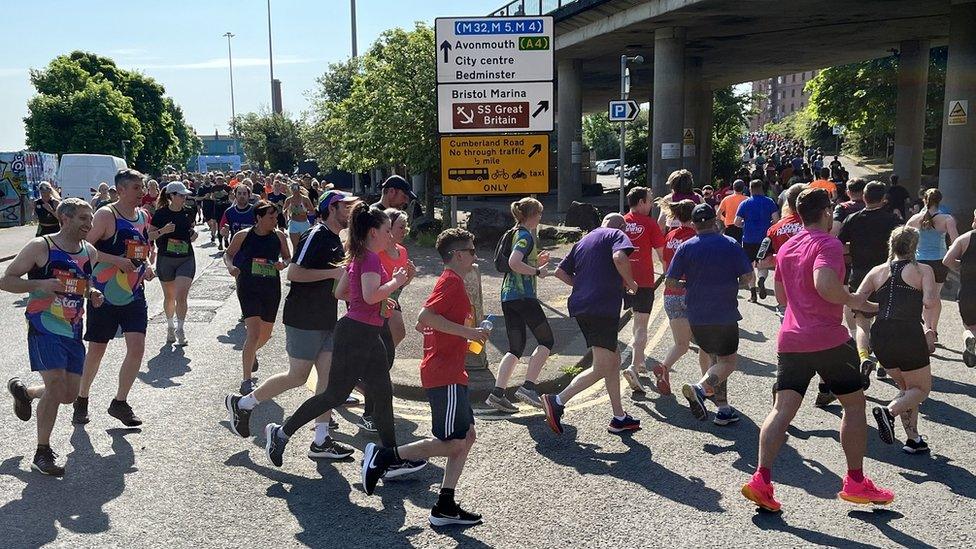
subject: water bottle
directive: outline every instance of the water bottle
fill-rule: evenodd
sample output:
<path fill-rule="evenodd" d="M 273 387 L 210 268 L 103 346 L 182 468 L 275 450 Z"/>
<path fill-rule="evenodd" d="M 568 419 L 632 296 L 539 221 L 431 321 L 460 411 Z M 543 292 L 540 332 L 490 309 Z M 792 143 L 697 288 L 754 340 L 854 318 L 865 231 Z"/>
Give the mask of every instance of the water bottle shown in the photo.
<path fill-rule="evenodd" d="M 483 344 L 479 341 L 469 340 L 469 352 L 478 355 L 483 351 Z M 490 315 L 483 320 L 479 326 L 480 329 L 486 330 L 490 333 L 494 328 L 492 320 L 494 318 Z"/>
<path fill-rule="evenodd" d="M 767 236 L 762 242 L 757 252 L 756 256 L 756 260 L 760 261 L 764 260 L 768 252 L 771 245 L 771 239 Z"/>

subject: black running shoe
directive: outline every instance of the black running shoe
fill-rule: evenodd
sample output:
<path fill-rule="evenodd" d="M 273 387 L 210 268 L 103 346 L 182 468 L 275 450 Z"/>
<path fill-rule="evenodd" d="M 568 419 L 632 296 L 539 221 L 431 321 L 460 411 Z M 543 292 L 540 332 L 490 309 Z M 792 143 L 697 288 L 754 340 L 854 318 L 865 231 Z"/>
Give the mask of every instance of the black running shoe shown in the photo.
<path fill-rule="evenodd" d="M 287 441 L 282 435 L 281 431 L 282 427 L 275 423 L 269 423 L 265 428 L 266 445 L 265 446 L 267 458 L 277 467 L 281 467 L 283 463 L 283 454 Z"/>
<path fill-rule="evenodd" d="M 64 468 L 57 465 L 56 460 L 57 456 L 49 446 L 38 446 L 33 459 L 31 467 L 33 470 L 49 476 L 62 477 L 65 472 Z"/>
<path fill-rule="evenodd" d="M 886 369 L 882 367 L 878 367 L 876 376 L 879 380 L 883 379 L 887 379 L 888 377 Z"/>
<path fill-rule="evenodd" d="M 482 523 L 482 515 L 463 510 L 460 506 L 456 505 L 454 510 L 450 512 L 440 511 L 435 503 L 428 520 L 432 526 L 465 525 L 474 525 Z"/>
<path fill-rule="evenodd" d="M 918 441 L 911 439 L 907 439 L 903 447 L 903 451 L 910 454 L 919 454 L 928 453 L 930 450 L 925 440 L 920 437 Z"/>
<path fill-rule="evenodd" d="M 252 377 L 246 380 L 242 381 L 239 391 L 241 396 L 245 396 L 253 392 L 257 386 L 257 379 Z"/>
<path fill-rule="evenodd" d="M 887 444 L 893 444 L 895 439 L 894 426 L 894 418 L 886 407 L 875 406 L 872 411 L 878 426 L 878 434 L 882 441 Z"/>
<path fill-rule="evenodd" d="M 758 295 L 758 289 L 756 288 L 751 288 L 750 291 L 750 295 L 749 302 L 753 303 L 757 303 L 758 301 L 757 297 Z"/>
<path fill-rule="evenodd" d="M 865 391 L 870 387 L 871 379 L 871 375 L 875 368 L 875 364 L 871 359 L 866 359 L 861 362 L 860 368 L 860 372 L 862 383 L 862 387 Z"/>
<path fill-rule="evenodd" d="M 252 367 L 252 373 L 257 372 L 259 368 L 259 363 L 257 357 L 255 357 Z"/>
<path fill-rule="evenodd" d="M 393 479 L 414 473 L 423 469 L 428 463 L 426 460 L 401 460 L 400 462 L 391 464 L 383 476 L 383 480 Z"/>
<path fill-rule="evenodd" d="M 13 398 L 13 407 L 16 417 L 23 421 L 28 421 L 31 417 L 32 413 L 31 400 L 27 392 L 26 387 L 19 377 L 13 377 L 8 381 L 7 388 Z"/>
<path fill-rule="evenodd" d="M 558 434 L 563 434 L 563 427 L 561 423 L 561 418 L 564 412 L 564 406 L 556 402 L 556 395 L 548 394 L 541 395 L 542 407 L 548 424 L 553 431 Z"/>
<path fill-rule="evenodd" d="M 768 294 L 767 289 L 765 286 L 766 277 L 758 277 L 758 295 L 759 299 L 765 300 Z"/>
<path fill-rule="evenodd" d="M 344 459 L 350 456 L 354 453 L 354 449 L 351 447 L 338 442 L 331 437 L 327 437 L 322 445 L 318 445 L 312 442 L 307 454 L 310 459 L 326 459 L 339 460 Z"/>
<path fill-rule="evenodd" d="M 73 412 L 72 421 L 74 424 L 83 425 L 89 423 L 90 420 L 88 412 L 88 404 L 89 400 L 88 397 L 82 397 L 78 396 L 73 403 Z"/>
<path fill-rule="evenodd" d="M 965 339 L 965 348 L 963 354 L 963 361 L 966 366 L 970 368 L 976 367 L 976 336 L 968 332 L 967 331 Z"/>
<path fill-rule="evenodd" d="M 373 443 L 368 443 L 364 451 L 364 455 L 361 470 L 361 480 L 364 490 L 367 495 L 372 495 L 378 482 L 392 463 L 392 451 L 386 448 L 380 447 Z"/>
<path fill-rule="evenodd" d="M 251 411 L 242 409 L 238 406 L 242 397 L 228 393 L 225 398 L 225 407 L 229 414 L 229 422 L 231 431 L 242 438 L 246 438 L 250 436 L 249 422 Z"/>
<path fill-rule="evenodd" d="M 697 384 L 693 385 L 685 384 L 682 388 L 682 393 L 688 401 L 690 411 L 695 418 L 702 421 L 708 418 L 708 412 L 705 406 L 705 395 L 703 389 Z"/>
<path fill-rule="evenodd" d="M 125 401 L 120 401 L 113 399 L 108 409 L 108 414 L 122 422 L 127 427 L 137 427 L 142 425 L 142 420 L 135 415 L 130 405 Z"/>

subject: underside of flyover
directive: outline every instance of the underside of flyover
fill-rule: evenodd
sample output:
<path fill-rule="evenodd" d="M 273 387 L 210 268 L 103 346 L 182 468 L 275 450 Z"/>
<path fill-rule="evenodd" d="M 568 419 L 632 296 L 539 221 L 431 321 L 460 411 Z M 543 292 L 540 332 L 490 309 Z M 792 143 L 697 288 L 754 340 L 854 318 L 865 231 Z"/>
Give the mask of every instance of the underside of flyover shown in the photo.
<path fill-rule="evenodd" d="M 581 61 L 583 111 L 593 112 L 605 109 L 607 101 L 619 95 L 619 60 L 621 54 L 642 55 L 646 63 L 631 67 L 632 83 L 631 96 L 643 101 L 650 99 L 652 92 L 655 30 L 677 26 L 685 29 L 685 56 L 702 58 L 702 77 L 706 86 L 715 89 L 731 84 L 887 56 L 904 41 L 928 40 L 932 46 L 945 45 L 948 36 L 950 0 L 578 0 L 553 13 L 556 21 L 555 43 L 557 59 L 577 59 Z"/>

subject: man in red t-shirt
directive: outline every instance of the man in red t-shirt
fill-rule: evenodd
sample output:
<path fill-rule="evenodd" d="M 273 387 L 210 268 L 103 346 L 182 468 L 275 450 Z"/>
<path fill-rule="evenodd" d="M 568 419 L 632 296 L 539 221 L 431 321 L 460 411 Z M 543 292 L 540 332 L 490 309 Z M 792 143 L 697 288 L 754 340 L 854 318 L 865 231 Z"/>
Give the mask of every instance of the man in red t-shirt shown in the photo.
<path fill-rule="evenodd" d="M 439 498 L 428 518 L 433 526 L 479 524 L 481 515 L 463 510 L 454 500 L 454 490 L 475 439 L 474 419 L 467 388 L 468 377 L 464 365 L 469 340 L 484 343 L 489 335 L 487 330 L 471 327 L 474 323 L 472 307 L 464 287 L 463 276 L 472 271 L 475 258 L 474 235 L 462 229 L 447 229 L 439 235 L 435 246 L 445 263 L 445 267 L 419 316 L 418 323 L 424 333 L 424 353 L 421 365 L 421 382 L 426 391 L 431 408 L 433 440 L 427 439 L 391 448 L 381 447 L 369 442 L 364 451 L 361 478 L 366 493 L 371 496 L 378 481 L 391 465 L 402 460 L 419 460 L 437 456 L 447 456 Z"/>
<path fill-rule="evenodd" d="M 803 230 L 802 220 L 796 213 L 796 202 L 799 195 L 808 186 L 799 182 L 786 190 L 785 199 L 789 211 L 768 229 L 766 238 L 770 241 L 764 260 L 759 261 L 759 268 L 775 269 L 775 254 L 791 237 Z"/>
<path fill-rule="evenodd" d="M 649 216 L 653 204 L 651 190 L 645 187 L 633 187 L 627 195 L 630 211 L 623 217 L 626 223 L 625 232 L 635 248 L 629 257 L 633 276 L 639 287 L 635 294 L 625 294 L 624 307 L 633 309 L 633 360 L 631 365 L 623 371 L 623 376 L 635 392 L 644 394 L 645 390 L 638 376 L 638 367 L 644 368 L 648 323 L 653 304 L 655 289 L 655 278 L 652 249 L 656 252 L 659 261 L 663 265 L 662 252 L 666 241 L 657 222 Z"/>

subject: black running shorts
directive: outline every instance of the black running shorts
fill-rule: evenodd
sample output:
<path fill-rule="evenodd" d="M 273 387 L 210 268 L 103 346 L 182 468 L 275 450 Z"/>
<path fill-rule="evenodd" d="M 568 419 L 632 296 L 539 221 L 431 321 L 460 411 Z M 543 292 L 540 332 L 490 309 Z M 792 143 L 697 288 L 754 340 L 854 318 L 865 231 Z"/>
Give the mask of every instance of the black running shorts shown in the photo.
<path fill-rule="evenodd" d="M 624 307 L 632 309 L 634 312 L 648 314 L 651 312 L 654 300 L 655 288 L 651 287 L 640 287 L 635 294 L 626 293 L 624 297 Z"/>
<path fill-rule="evenodd" d="M 719 325 L 691 325 L 693 340 L 700 349 L 706 353 L 718 356 L 728 356 L 736 354 L 739 343 L 739 330 L 737 324 L 721 324 Z"/>
<path fill-rule="evenodd" d="M 617 351 L 618 337 L 619 318 L 611 317 L 605 317 L 586 315 L 577 315 L 575 318 L 583 334 L 588 348 L 599 347 L 615 352 Z"/>
<path fill-rule="evenodd" d="M 948 267 L 943 264 L 942 260 L 919 260 L 918 263 L 924 264 L 929 266 L 933 269 L 936 283 L 943 284 L 947 279 L 949 270 Z"/>
<path fill-rule="evenodd" d="M 930 365 L 930 361 L 927 344 L 921 322 L 912 322 L 877 319 L 872 326 L 870 336 L 871 347 L 881 366 L 890 369 L 897 369 L 903 371 L 910 371 L 920 369 Z"/>
<path fill-rule="evenodd" d="M 858 352 L 854 341 L 850 340 L 839 346 L 825 350 L 802 353 L 779 353 L 776 386 L 778 390 L 792 390 L 803 396 L 813 376 L 818 374 L 833 394 L 842 396 L 862 390 L 862 385 Z"/>

